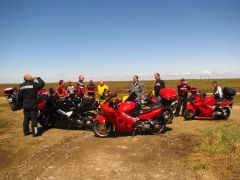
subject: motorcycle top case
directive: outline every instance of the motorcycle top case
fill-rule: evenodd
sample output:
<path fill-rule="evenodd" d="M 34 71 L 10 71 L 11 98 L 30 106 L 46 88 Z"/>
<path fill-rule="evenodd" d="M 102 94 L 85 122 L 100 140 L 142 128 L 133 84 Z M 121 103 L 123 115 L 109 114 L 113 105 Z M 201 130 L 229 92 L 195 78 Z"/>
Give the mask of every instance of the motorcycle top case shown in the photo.
<path fill-rule="evenodd" d="M 236 90 L 232 88 L 228 87 L 224 87 L 223 89 L 223 93 L 224 97 L 232 97 L 236 95 Z"/>
<path fill-rule="evenodd" d="M 160 96 L 165 100 L 169 101 L 173 101 L 178 99 L 177 91 L 171 88 L 164 88 L 160 90 Z"/>
<path fill-rule="evenodd" d="M 18 97 L 19 93 L 18 90 L 17 90 L 13 88 L 8 88 L 4 89 L 4 91 L 5 95 L 6 93 L 6 97 L 10 105 L 12 111 L 16 111 L 22 109 L 21 103 L 19 101 Z"/>
<path fill-rule="evenodd" d="M 120 103 L 118 107 L 119 108 L 119 112 L 122 112 L 127 114 L 133 110 L 136 106 L 136 104 L 135 103 L 131 101 L 127 101 L 127 102 Z"/>

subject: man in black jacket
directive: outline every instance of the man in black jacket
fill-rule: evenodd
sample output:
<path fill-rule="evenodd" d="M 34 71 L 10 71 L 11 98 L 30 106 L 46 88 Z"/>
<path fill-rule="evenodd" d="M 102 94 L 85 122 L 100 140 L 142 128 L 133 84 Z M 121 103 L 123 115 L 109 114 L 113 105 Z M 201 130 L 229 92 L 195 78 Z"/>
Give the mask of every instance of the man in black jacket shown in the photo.
<path fill-rule="evenodd" d="M 35 137 L 38 135 L 37 120 L 37 103 L 38 105 L 37 99 L 37 95 L 39 90 L 44 87 L 45 83 L 44 82 L 41 78 L 37 77 L 38 78 L 34 78 L 29 74 L 25 74 L 24 77 L 24 82 L 20 85 L 19 92 L 19 99 L 22 103 L 23 107 L 24 118 L 23 125 L 23 132 L 25 136 L 29 135 L 29 123 L 31 120 L 32 132 L 33 137 Z"/>
<path fill-rule="evenodd" d="M 161 101 L 160 90 L 164 88 L 165 88 L 165 83 L 162 79 L 161 81 L 160 74 L 159 73 L 155 73 L 155 77 L 154 75 L 156 81 L 154 87 L 155 96 L 156 96 L 158 102 L 160 102 Z"/>

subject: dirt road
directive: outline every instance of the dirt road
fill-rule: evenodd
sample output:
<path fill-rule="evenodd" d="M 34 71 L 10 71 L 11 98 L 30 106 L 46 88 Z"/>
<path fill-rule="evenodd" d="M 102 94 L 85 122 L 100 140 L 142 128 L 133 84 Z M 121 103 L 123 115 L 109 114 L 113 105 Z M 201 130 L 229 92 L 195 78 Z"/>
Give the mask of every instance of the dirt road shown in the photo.
<path fill-rule="evenodd" d="M 221 121 L 183 121 L 183 117 L 175 118 L 173 124 L 168 125 L 168 130 L 165 134 L 157 135 L 138 135 L 134 137 L 130 135 L 120 135 L 116 137 L 102 139 L 95 137 L 91 131 L 69 130 L 58 128 L 54 128 L 42 133 L 42 136 L 35 138 L 22 136 L 22 112 L 11 112 L 8 105 L 4 99 L 0 99 L 0 114 L 1 120 L 7 120 L 12 122 L 11 126 L 0 129 L 0 179 L 17 179 L 21 178 L 26 179 L 175 179 L 179 180 L 184 179 L 218 179 L 210 172 L 197 173 L 192 171 L 188 168 L 188 163 L 194 150 L 195 145 L 200 144 L 199 135 L 199 130 L 205 127 L 214 127 L 229 122 Z M 236 121 L 236 117 L 240 117 L 235 109 L 229 121 Z"/>

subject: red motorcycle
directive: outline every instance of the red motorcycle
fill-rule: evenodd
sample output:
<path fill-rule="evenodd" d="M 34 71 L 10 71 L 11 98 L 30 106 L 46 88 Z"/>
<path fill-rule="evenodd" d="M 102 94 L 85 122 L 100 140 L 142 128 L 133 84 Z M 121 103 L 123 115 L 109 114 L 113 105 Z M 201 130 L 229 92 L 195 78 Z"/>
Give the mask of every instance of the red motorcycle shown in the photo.
<path fill-rule="evenodd" d="M 177 93 L 174 89 L 170 88 L 164 88 L 160 90 L 160 95 L 162 99 L 161 100 L 161 104 L 166 107 L 167 107 L 172 110 L 172 113 L 169 115 L 171 115 L 166 122 L 166 124 L 171 124 L 174 116 L 172 115 L 176 113 L 176 108 L 178 101 L 178 97 Z M 150 105 L 157 102 L 157 98 L 151 94 L 150 92 L 145 100 L 143 100 L 143 105 Z"/>
<path fill-rule="evenodd" d="M 215 97 L 206 95 L 206 93 L 202 93 L 196 92 L 190 97 L 188 102 L 186 112 L 185 110 L 184 116 L 185 120 L 190 120 L 196 118 L 209 118 L 215 120 L 225 119 L 226 120 L 229 118 L 233 104 L 233 98 L 236 94 L 235 90 L 231 88 L 224 88 L 223 91 L 223 98 L 218 101 L 216 101 Z"/>
<path fill-rule="evenodd" d="M 137 95 L 134 93 L 129 96 L 129 98 L 124 102 L 119 103 L 116 97 L 109 98 L 102 106 L 102 113 L 97 116 L 93 125 L 93 130 L 96 136 L 101 137 L 108 137 L 112 132 L 131 133 L 135 135 L 136 132 L 149 132 L 153 134 L 159 134 L 164 132 L 166 128 L 166 122 L 170 117 L 173 111 L 168 107 L 163 106 L 162 104 L 157 102 L 150 105 L 148 109 L 143 109 L 140 102 L 136 101 Z M 173 97 L 177 94 L 172 94 Z"/>

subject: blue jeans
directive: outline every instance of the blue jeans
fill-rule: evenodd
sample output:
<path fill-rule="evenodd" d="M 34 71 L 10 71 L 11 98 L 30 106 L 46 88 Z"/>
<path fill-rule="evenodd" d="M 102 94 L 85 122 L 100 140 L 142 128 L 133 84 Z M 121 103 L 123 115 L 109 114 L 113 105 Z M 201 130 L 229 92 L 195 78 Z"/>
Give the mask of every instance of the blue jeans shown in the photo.
<path fill-rule="evenodd" d="M 161 96 L 157 96 L 157 102 L 161 102 L 161 98 L 162 100 Z"/>

